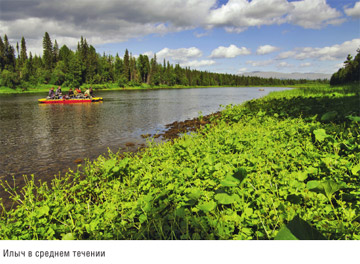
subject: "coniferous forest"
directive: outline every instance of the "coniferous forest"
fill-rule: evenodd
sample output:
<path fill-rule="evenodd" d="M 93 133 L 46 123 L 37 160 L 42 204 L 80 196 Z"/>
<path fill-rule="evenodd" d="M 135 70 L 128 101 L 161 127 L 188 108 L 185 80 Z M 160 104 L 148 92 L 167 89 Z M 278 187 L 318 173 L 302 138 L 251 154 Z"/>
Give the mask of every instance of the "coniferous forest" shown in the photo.
<path fill-rule="evenodd" d="M 356 82 L 360 82 L 360 49 L 357 49 L 357 54 L 354 58 L 349 54 L 344 62 L 344 67 L 340 68 L 337 72 L 333 74 L 330 80 L 330 84 L 333 85 L 340 85 L 352 83 Z"/>
<path fill-rule="evenodd" d="M 121 87 L 131 87 L 146 84 L 151 87 L 162 86 L 172 87 L 176 85 L 187 86 L 253 86 L 270 85 L 274 86 L 291 85 L 308 82 L 305 80 L 286 80 L 271 78 L 250 77 L 231 74 L 221 74 L 181 67 L 178 63 L 174 66 L 164 59 L 162 63 L 157 62 L 156 53 L 152 59 L 145 55 L 134 56 L 126 49 L 123 57 L 97 53 L 95 48 L 82 37 L 78 43 L 76 51 L 71 50 L 65 45 L 60 47 L 56 40 L 52 41 L 47 31 L 43 38 L 43 56 L 33 55 L 27 52 L 26 41 L 23 36 L 20 44 L 16 42 L 16 49 L 9 41 L 7 35 L 0 39 L 0 86 L 15 88 L 21 87 L 24 91 L 29 87 L 35 87 L 42 84 L 62 85 L 68 87 L 76 87 L 86 84 L 97 84 L 114 83 Z M 317 80 L 321 82 L 326 82 L 326 80 Z"/>

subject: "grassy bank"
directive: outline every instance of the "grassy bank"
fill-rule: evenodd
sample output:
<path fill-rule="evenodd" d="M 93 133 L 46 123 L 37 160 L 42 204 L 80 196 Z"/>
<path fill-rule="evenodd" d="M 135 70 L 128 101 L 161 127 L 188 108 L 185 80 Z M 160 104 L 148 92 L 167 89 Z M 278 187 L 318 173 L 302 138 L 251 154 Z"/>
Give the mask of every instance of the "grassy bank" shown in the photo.
<path fill-rule="evenodd" d="M 359 109 L 360 101 L 358 87 L 313 87 L 273 93 L 264 98 L 250 101 L 242 105 L 226 107 L 220 118 L 207 125 L 197 133 L 184 136 L 171 142 L 156 144 L 149 142 L 149 147 L 140 153 L 119 155 L 111 153 L 107 158 L 101 156 L 95 161 L 86 163 L 82 172 L 70 172 L 66 175 L 51 182 L 35 184 L 34 179 L 29 177 L 25 188 L 19 191 L 2 181 L 2 186 L 11 194 L 17 209 L 3 212 L 0 218 L 0 239 L 272 239 L 277 238 L 360 239 L 360 148 Z"/>
<path fill-rule="evenodd" d="M 85 84 L 80 87 L 84 90 L 92 86 L 95 91 L 100 91 L 105 90 L 109 91 L 120 90 L 137 90 L 160 89 L 178 89 L 195 88 L 199 88 L 220 87 L 218 86 L 189 86 L 179 85 L 171 86 L 163 85 L 153 86 L 146 84 L 142 84 L 138 86 L 134 86 L 120 87 L 115 83 L 107 83 L 103 84 Z M 51 87 L 57 88 L 57 85 L 45 84 L 38 85 L 24 88 L 18 88 L 14 89 L 4 86 L 0 86 L 0 94 L 11 94 L 34 93 L 43 93 L 46 95 Z M 296 88 L 303 87 L 313 87 L 322 88 L 327 87 L 330 85 L 321 83 L 314 82 L 312 83 L 291 85 L 289 86 L 270 85 L 256 86 L 243 86 L 246 87 L 292 87 Z M 62 86 L 62 92 L 67 93 L 70 87 Z M 227 85 L 222 87 L 232 87 Z M 242 87 L 241 85 L 237 87 Z"/>

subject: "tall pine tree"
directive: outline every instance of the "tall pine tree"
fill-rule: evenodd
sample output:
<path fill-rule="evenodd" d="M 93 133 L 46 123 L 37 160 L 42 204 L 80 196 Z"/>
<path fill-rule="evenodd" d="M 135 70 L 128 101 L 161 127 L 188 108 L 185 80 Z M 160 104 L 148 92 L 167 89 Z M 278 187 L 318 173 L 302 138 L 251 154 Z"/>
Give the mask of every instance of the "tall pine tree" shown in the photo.
<path fill-rule="evenodd" d="M 5 58 L 4 60 L 5 54 L 5 46 L 3 41 L 0 35 L 0 72 L 4 69 L 5 65 Z"/>
<path fill-rule="evenodd" d="M 127 82 L 130 81 L 130 59 L 128 50 L 126 48 L 124 56 L 124 75 L 125 79 Z"/>
<path fill-rule="evenodd" d="M 45 69 L 50 70 L 53 68 L 53 48 L 51 40 L 49 35 L 46 31 L 43 40 L 43 61 Z"/>
<path fill-rule="evenodd" d="M 15 71 L 16 60 L 15 56 L 15 52 L 14 48 L 10 45 L 7 35 L 5 35 L 4 38 L 4 68 L 10 71 Z"/>
<path fill-rule="evenodd" d="M 21 42 L 20 54 L 19 59 L 19 65 L 20 67 L 24 65 L 27 59 L 27 51 L 25 39 L 26 38 L 22 37 Z"/>

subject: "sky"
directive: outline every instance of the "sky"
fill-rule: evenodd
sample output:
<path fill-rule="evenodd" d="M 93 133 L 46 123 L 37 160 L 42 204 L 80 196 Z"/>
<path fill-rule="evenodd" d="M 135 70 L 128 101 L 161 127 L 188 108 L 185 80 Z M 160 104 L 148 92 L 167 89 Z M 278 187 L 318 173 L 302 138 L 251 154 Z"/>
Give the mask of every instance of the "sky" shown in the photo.
<path fill-rule="evenodd" d="M 101 54 L 123 55 L 126 48 L 134 56 L 145 54 L 152 58 L 156 54 L 158 61 L 168 60 L 172 63 L 178 63 L 184 67 L 214 72 L 236 74 L 255 71 L 271 71 L 289 73 L 294 72 L 331 74 L 341 67 L 348 54 L 355 55 L 360 45 L 360 1 L 352 0 L 184 0 L 24 0 L 0 0 L 0 32 L 1 38 L 6 34 L 14 47 L 24 36 L 28 51 L 42 56 L 42 38 L 47 31 L 54 43 L 55 38 L 60 47 L 65 44 L 74 51 L 82 35 Z"/>

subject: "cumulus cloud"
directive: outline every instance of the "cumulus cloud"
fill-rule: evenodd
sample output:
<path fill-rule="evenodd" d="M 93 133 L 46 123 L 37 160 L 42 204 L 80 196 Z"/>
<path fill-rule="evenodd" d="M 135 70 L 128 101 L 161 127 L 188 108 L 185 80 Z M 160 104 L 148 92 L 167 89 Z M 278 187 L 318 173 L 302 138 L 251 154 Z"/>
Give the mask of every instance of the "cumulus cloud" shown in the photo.
<path fill-rule="evenodd" d="M 323 27 L 328 24 L 340 24 L 346 20 L 340 18 L 342 14 L 334 8 L 332 8 L 327 4 L 325 0 L 304 0 L 302 1 L 296 1 L 291 3 L 294 7 L 287 17 L 287 20 L 291 23 L 307 28 L 318 29 Z"/>
<path fill-rule="evenodd" d="M 328 46 L 320 48 L 306 47 L 297 49 L 296 55 L 294 57 L 301 60 L 309 58 L 314 58 L 318 59 L 322 61 L 329 60 L 337 60 L 344 59 L 349 54 L 354 54 L 356 51 L 360 46 L 360 39 L 354 39 L 352 40 L 343 42 L 342 44 L 337 44 L 332 46 Z"/>
<path fill-rule="evenodd" d="M 276 51 L 280 48 L 278 48 L 274 46 L 268 45 L 263 45 L 265 46 L 261 46 L 257 49 L 256 53 L 260 55 L 263 55 L 271 53 Z"/>
<path fill-rule="evenodd" d="M 202 56 L 202 51 L 195 47 L 190 47 L 192 48 L 185 48 L 173 49 L 165 48 L 156 53 L 157 57 L 160 61 L 164 59 L 171 60 L 174 62 L 184 62 L 190 60 L 188 59 L 198 58 Z"/>
<path fill-rule="evenodd" d="M 216 62 L 213 60 L 192 60 L 194 61 L 189 61 L 180 63 L 180 66 L 185 67 L 197 68 L 201 67 L 214 65 Z"/>
<path fill-rule="evenodd" d="M 352 17 L 355 18 L 360 18 L 360 1 L 358 2 L 356 2 L 353 8 L 345 8 L 344 10 L 347 15 Z"/>
<path fill-rule="evenodd" d="M 208 27 L 223 27 L 229 32 L 234 32 L 239 33 L 252 26 L 257 26 L 278 24 L 289 23 L 301 26 L 305 28 L 309 28 L 316 29 L 321 28 L 329 24 L 338 24 L 342 23 L 346 20 L 342 18 L 342 14 L 334 8 L 332 8 L 327 4 L 325 0 L 310 0 L 294 1 L 290 2 L 286 0 L 254 0 L 250 1 L 246 0 L 229 0 L 227 3 L 216 9 L 212 9 L 207 19 Z"/>
<path fill-rule="evenodd" d="M 296 48 L 293 50 L 280 53 L 280 54 L 275 58 L 279 60 L 283 59 L 294 58 L 298 60 L 311 59 L 317 59 L 323 61 L 329 61 L 340 60 L 345 59 L 348 54 L 354 54 L 359 47 L 360 49 L 360 39 L 354 39 L 352 40 L 343 42 L 343 43 L 330 46 L 320 47 L 308 47 Z"/>
<path fill-rule="evenodd" d="M 279 54 L 276 58 L 277 59 L 286 59 L 295 55 L 297 53 L 294 51 L 285 51 L 287 52 L 283 52 Z"/>
<path fill-rule="evenodd" d="M 290 11 L 291 5 L 285 0 L 255 0 L 251 1 L 243 0 L 229 0 L 227 3 L 216 9 L 211 10 L 209 17 L 208 16 L 207 22 L 210 27 L 215 26 L 222 26 L 230 32 L 240 32 L 251 26 L 269 25 L 283 22 L 282 17 Z"/>
<path fill-rule="evenodd" d="M 247 55 L 251 54 L 251 51 L 245 47 L 242 47 L 240 48 L 232 44 L 228 47 L 220 46 L 212 51 L 211 55 L 209 56 L 212 58 L 233 58 L 242 55 Z"/>
<path fill-rule="evenodd" d="M 294 66 L 286 62 L 281 62 L 279 63 L 278 63 L 277 67 L 282 68 L 286 68 Z"/>
<path fill-rule="evenodd" d="M 300 67 L 305 67 L 303 68 L 308 67 L 312 66 L 312 63 L 308 62 L 304 63 L 302 63 L 301 62 Z"/>
<path fill-rule="evenodd" d="M 164 59 L 168 60 L 174 63 L 179 63 L 183 67 L 188 67 L 197 68 L 214 65 L 216 62 L 213 60 L 194 60 L 194 59 L 202 57 L 203 53 L 201 50 L 195 47 L 188 48 L 184 48 L 174 49 L 165 48 L 161 50 L 156 53 L 157 62 L 162 63 Z M 156 54 L 152 51 L 147 51 L 142 54 L 146 55 L 151 58 Z"/>

